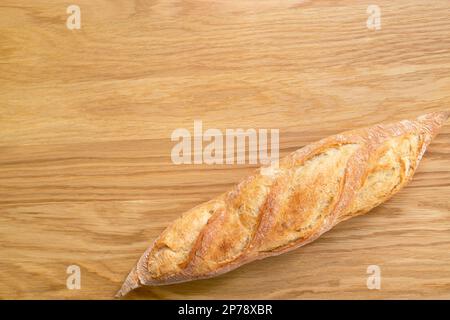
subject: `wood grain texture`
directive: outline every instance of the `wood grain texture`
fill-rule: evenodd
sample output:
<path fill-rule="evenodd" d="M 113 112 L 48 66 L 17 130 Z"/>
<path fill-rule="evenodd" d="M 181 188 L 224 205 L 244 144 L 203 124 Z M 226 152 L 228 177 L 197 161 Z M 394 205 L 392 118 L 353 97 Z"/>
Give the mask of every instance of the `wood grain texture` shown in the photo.
<path fill-rule="evenodd" d="M 332 133 L 450 108 L 450 1 L 376 1 L 382 12 L 382 30 L 367 30 L 367 1 L 201 1 L 197 0 L 175 1 L 76 1 L 81 9 L 82 29 L 70 31 L 65 26 L 67 1 L 2 1 L 0 5 L 0 217 L 0 298 L 32 298 L 111 299 L 140 254 L 171 221 L 191 207 L 222 193 L 253 170 L 250 165 L 175 165 L 170 161 L 171 133 L 175 128 L 192 128 L 194 118 L 202 120 L 205 128 L 279 128 L 281 156 Z M 250 264 L 217 278 L 169 286 L 139 289 L 128 297 L 137 299 L 182 298 L 450 298 L 450 124 L 446 125 L 430 146 L 411 184 L 396 196 L 367 215 L 343 223 L 313 243 L 294 252 Z M 82 274 L 80 291 L 66 289 L 66 267 L 79 264 Z M 368 290 L 366 268 L 373 264 L 380 265 L 382 274 L 381 290 Z"/>

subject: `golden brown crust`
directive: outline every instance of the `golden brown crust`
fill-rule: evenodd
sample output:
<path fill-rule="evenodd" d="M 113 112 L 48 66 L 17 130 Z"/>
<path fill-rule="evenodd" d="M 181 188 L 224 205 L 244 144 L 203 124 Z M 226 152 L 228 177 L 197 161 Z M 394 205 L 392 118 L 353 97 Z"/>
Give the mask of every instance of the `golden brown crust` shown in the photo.
<path fill-rule="evenodd" d="M 388 199 L 397 192 L 411 179 L 426 148 L 448 117 L 448 112 L 437 112 L 424 115 L 413 121 L 406 120 L 391 124 L 382 124 L 363 129 L 349 131 L 326 138 L 297 150 L 280 161 L 278 165 L 258 170 L 230 191 L 185 213 L 164 231 L 145 252 L 129 275 L 117 296 L 122 296 L 133 289 L 142 285 L 162 285 L 212 277 L 229 271 L 254 260 L 280 254 L 312 242 L 339 222 L 367 212 Z"/>

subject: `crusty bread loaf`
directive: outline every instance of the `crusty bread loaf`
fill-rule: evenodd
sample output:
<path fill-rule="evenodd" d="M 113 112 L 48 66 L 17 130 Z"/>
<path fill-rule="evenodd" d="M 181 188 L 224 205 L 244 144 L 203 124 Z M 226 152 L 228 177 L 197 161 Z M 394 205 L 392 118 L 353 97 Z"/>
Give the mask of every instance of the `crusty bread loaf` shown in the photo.
<path fill-rule="evenodd" d="M 312 242 L 339 222 L 365 213 L 385 201 L 402 188 L 412 177 L 427 146 L 448 117 L 448 112 L 437 112 L 422 116 L 412 121 L 406 120 L 391 124 L 379 125 L 335 135 L 306 146 L 280 160 L 279 165 L 257 171 L 228 192 L 208 202 L 201 204 L 185 213 L 168 227 L 145 252 L 129 275 L 118 294 L 120 296 L 141 285 L 162 285 L 212 277 L 229 271 L 254 260 L 280 254 Z"/>

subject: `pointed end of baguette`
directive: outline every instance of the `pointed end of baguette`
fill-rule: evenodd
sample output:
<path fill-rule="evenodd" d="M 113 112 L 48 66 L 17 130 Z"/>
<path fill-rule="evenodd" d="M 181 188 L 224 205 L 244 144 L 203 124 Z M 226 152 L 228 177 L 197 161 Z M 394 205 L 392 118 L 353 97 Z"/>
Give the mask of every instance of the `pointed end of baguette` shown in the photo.
<path fill-rule="evenodd" d="M 115 298 L 120 298 L 124 296 L 130 292 L 131 291 L 141 286 L 142 286 L 138 276 L 136 267 L 134 267 L 127 277 L 120 290 L 116 293 Z"/>
<path fill-rule="evenodd" d="M 434 112 L 422 115 L 417 118 L 417 120 L 423 123 L 428 123 L 434 127 L 437 128 L 441 127 L 447 120 L 450 115 L 450 111 L 441 111 L 439 112 Z"/>
<path fill-rule="evenodd" d="M 430 139 L 434 138 L 438 133 L 440 129 L 447 120 L 450 115 L 450 111 L 443 111 L 439 112 L 435 112 L 426 114 L 418 117 L 417 120 L 419 122 L 423 125 Z"/>
<path fill-rule="evenodd" d="M 441 128 L 448 118 L 450 114 L 450 112 L 446 111 L 436 112 L 426 114 L 418 117 L 416 122 L 420 123 L 422 133 L 424 138 L 424 142 L 420 151 L 418 159 L 420 160 L 425 152 L 428 146 L 434 138 L 439 132 Z"/>

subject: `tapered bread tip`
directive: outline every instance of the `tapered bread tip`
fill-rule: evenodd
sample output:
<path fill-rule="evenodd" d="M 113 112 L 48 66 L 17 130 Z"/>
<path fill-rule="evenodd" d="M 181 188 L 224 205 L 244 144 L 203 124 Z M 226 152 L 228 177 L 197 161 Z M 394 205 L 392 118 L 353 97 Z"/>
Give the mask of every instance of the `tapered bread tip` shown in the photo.
<path fill-rule="evenodd" d="M 120 298 L 124 296 L 130 292 L 131 291 L 137 288 L 142 286 L 138 277 L 136 267 L 134 267 L 127 277 L 120 290 L 116 293 L 115 298 Z"/>
<path fill-rule="evenodd" d="M 444 124 L 450 115 L 450 111 L 442 111 L 438 112 L 434 112 L 422 115 L 417 118 L 418 121 L 427 123 L 427 122 L 431 123 L 433 127 L 438 127 L 438 128 Z"/>

